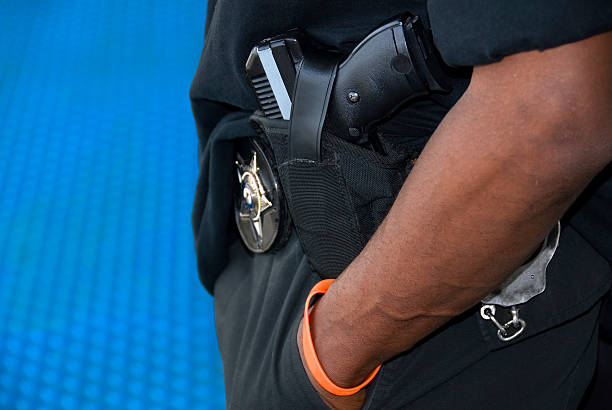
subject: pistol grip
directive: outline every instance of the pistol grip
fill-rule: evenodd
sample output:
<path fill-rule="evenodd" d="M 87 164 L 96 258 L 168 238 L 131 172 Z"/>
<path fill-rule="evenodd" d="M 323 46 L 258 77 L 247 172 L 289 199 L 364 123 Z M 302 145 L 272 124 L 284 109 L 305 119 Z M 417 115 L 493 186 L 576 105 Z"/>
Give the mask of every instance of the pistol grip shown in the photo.
<path fill-rule="evenodd" d="M 380 27 L 365 38 L 342 63 L 339 67 L 333 92 L 330 101 L 326 126 L 331 132 L 354 141 L 365 135 L 372 124 L 389 116 L 404 102 L 413 98 L 427 94 L 431 91 L 445 91 L 444 87 L 437 78 L 436 66 L 429 49 L 425 49 L 421 37 L 425 35 L 419 17 L 410 17 L 406 21 L 394 20 Z"/>

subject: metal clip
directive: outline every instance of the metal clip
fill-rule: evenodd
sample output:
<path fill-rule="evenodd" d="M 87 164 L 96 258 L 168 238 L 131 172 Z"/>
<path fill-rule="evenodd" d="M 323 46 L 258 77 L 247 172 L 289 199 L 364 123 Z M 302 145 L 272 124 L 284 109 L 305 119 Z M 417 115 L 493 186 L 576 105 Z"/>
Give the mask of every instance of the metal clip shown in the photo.
<path fill-rule="evenodd" d="M 496 310 L 496 306 L 487 304 L 482 306 L 480 310 L 481 317 L 486 320 L 490 320 L 498 330 L 497 333 L 498 338 L 503 342 L 507 342 L 516 338 L 523 333 L 526 327 L 526 322 L 519 317 L 517 306 L 512 306 L 511 308 L 512 319 L 504 324 L 503 325 L 495 318 Z"/>

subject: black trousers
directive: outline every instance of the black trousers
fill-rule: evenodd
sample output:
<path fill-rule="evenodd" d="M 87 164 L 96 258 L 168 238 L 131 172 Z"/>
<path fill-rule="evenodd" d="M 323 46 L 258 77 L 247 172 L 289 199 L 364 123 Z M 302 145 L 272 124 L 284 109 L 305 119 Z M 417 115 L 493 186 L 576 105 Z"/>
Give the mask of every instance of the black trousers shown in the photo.
<path fill-rule="evenodd" d="M 562 324 L 503 348 L 490 349 L 483 340 L 481 328 L 483 324 L 475 308 L 454 320 L 409 351 L 384 364 L 380 373 L 368 387 L 365 408 L 452 409 L 573 409 L 577 407 L 593 375 L 597 352 L 597 323 L 601 302 L 597 302 L 583 313 Z M 215 305 L 216 325 L 224 369 L 228 409 L 305 409 L 326 408 L 311 385 L 302 366 L 296 343 L 297 328 L 307 293 L 320 278 L 309 267 L 296 236 L 292 234 L 288 244 L 278 252 L 253 255 L 238 240 L 232 244 L 230 262 L 215 284 Z"/>

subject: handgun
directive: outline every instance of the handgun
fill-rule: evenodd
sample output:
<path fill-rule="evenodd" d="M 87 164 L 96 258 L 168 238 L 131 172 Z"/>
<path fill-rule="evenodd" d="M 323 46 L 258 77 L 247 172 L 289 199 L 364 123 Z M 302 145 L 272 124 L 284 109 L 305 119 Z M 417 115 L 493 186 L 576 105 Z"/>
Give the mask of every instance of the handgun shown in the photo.
<path fill-rule="evenodd" d="M 329 102 L 324 127 L 332 133 L 354 141 L 363 141 L 375 124 L 388 117 L 400 106 L 408 100 L 434 92 L 445 92 L 449 90 L 441 62 L 434 49 L 430 31 L 426 30 L 418 16 L 408 15 L 391 21 L 374 30 L 361 41 L 339 65 Z M 255 92 L 258 104 L 264 115 L 268 118 L 289 120 L 297 72 L 304 57 L 301 33 L 295 29 L 285 34 L 263 40 L 253 48 L 246 62 L 247 79 Z"/>

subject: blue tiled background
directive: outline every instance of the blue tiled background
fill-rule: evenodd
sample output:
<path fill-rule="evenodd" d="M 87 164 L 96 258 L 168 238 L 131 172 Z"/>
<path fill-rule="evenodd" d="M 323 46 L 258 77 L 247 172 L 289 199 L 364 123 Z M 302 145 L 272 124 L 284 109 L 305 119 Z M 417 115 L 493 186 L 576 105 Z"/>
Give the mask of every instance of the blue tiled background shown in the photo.
<path fill-rule="evenodd" d="M 5 1 L 0 8 L 0 409 L 224 408 L 222 370 L 214 333 L 212 302 L 197 280 L 190 216 L 197 173 L 197 139 L 188 100 L 188 90 L 202 48 L 205 0 Z"/>

